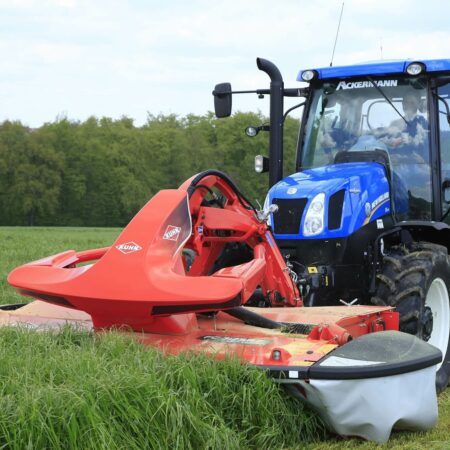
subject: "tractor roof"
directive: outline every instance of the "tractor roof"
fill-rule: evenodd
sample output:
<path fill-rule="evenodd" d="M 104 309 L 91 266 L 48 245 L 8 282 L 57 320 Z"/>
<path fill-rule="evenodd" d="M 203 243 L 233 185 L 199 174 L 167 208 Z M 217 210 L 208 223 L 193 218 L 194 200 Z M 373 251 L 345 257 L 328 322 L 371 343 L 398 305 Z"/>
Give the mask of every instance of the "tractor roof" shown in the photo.
<path fill-rule="evenodd" d="M 317 73 L 319 79 L 343 78 L 364 76 L 371 75 L 379 76 L 393 74 L 404 73 L 407 66 L 414 62 L 418 62 L 424 65 L 427 72 L 450 71 L 450 59 L 418 60 L 406 59 L 408 60 L 384 60 L 368 62 L 346 66 L 327 67 L 314 69 Z M 302 81 L 301 75 L 305 70 L 301 70 L 298 75 L 297 81 Z"/>

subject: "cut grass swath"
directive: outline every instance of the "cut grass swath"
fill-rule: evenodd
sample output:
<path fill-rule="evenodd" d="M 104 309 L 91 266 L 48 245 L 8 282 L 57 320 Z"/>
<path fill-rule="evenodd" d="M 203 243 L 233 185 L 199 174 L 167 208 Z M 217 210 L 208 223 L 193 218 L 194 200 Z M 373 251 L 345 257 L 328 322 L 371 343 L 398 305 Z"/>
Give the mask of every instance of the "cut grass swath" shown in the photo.
<path fill-rule="evenodd" d="M 33 448 L 68 448 L 72 449 L 103 448 L 113 449 L 206 448 L 282 448 L 286 446 L 297 446 L 320 435 L 322 428 L 316 417 L 304 409 L 302 404 L 287 395 L 262 372 L 232 359 L 220 362 L 201 355 L 186 355 L 179 357 L 165 357 L 157 351 L 142 346 L 129 337 L 112 332 L 95 335 L 66 327 L 60 332 L 42 332 L 21 328 L 0 328 L 0 446 L 14 449 Z"/>

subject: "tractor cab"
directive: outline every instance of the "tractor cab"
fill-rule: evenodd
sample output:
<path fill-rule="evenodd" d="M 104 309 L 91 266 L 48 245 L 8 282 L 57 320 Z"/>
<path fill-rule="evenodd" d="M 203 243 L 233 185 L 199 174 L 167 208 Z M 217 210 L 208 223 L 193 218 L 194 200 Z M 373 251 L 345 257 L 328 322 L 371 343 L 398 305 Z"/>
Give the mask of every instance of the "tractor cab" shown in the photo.
<path fill-rule="evenodd" d="M 363 76 L 344 79 L 324 79 L 311 83 L 309 103 L 304 119 L 302 138 L 297 164 L 299 170 L 329 167 L 339 164 L 372 160 L 384 165 L 392 188 L 391 211 L 397 221 L 406 220 L 431 220 L 433 214 L 432 207 L 432 190 L 429 107 L 428 96 L 428 78 L 419 75 L 412 77 L 406 74 L 392 74 L 381 77 Z"/>

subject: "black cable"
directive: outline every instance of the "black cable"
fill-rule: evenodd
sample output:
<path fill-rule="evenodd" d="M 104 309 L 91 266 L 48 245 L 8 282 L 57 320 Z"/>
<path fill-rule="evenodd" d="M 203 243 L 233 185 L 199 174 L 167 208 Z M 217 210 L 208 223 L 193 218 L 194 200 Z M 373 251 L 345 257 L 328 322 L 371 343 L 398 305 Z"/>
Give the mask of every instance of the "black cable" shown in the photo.
<path fill-rule="evenodd" d="M 393 103 L 387 96 L 384 92 L 376 83 L 370 76 L 366 76 L 366 77 L 384 98 L 403 120 L 406 124 L 408 126 L 410 125 L 408 120 L 403 116 Z"/>
<path fill-rule="evenodd" d="M 256 215 L 257 211 L 253 204 L 242 194 L 234 182 L 227 175 L 220 171 L 214 169 L 210 169 L 200 173 L 192 180 L 191 184 L 187 190 L 190 198 L 195 191 L 197 186 L 204 177 L 212 175 L 217 176 L 221 178 L 228 183 L 237 195 L 238 199 L 242 206 L 248 209 L 252 209 Z"/>
<path fill-rule="evenodd" d="M 269 319 L 248 309 L 248 308 L 241 306 L 221 311 L 240 320 L 249 325 L 269 329 L 277 329 L 283 332 L 298 334 L 309 334 L 316 325 L 304 323 L 298 323 L 280 322 Z"/>
<path fill-rule="evenodd" d="M 202 184 L 197 184 L 194 188 L 192 192 L 195 192 L 195 190 L 200 189 L 204 189 L 208 191 L 209 193 L 213 198 L 209 201 L 204 199 L 202 203 L 203 206 L 203 202 L 207 202 L 209 205 L 214 204 L 218 205 L 219 207 L 223 209 L 224 207 L 223 203 L 221 201 L 221 197 L 218 196 L 211 188 L 207 186 Z"/>
<path fill-rule="evenodd" d="M 306 266 L 302 264 L 297 261 L 293 260 L 289 260 L 289 263 L 295 264 L 302 268 L 305 272 L 306 269 Z"/>
<path fill-rule="evenodd" d="M 250 201 L 243 196 L 239 191 L 235 191 L 237 195 L 239 201 L 244 208 L 253 210 L 254 213 L 257 214 L 257 212 L 256 208 L 252 205 Z M 247 205 L 242 201 L 243 199 L 247 204 Z"/>
<path fill-rule="evenodd" d="M 450 125 L 450 110 L 448 105 L 445 99 L 437 94 L 435 93 L 434 92 L 434 96 L 443 103 L 444 103 L 444 108 L 445 106 L 446 112 L 447 121 Z M 440 110 L 439 112 L 441 112 Z"/>
<path fill-rule="evenodd" d="M 284 113 L 282 122 L 284 123 L 285 120 L 288 114 L 292 111 L 306 104 L 306 102 L 304 101 L 290 108 Z"/>
<path fill-rule="evenodd" d="M 215 194 L 210 187 L 207 186 L 202 184 L 198 184 L 193 188 L 193 192 L 198 189 L 202 188 L 206 190 L 213 196 L 215 196 Z"/>

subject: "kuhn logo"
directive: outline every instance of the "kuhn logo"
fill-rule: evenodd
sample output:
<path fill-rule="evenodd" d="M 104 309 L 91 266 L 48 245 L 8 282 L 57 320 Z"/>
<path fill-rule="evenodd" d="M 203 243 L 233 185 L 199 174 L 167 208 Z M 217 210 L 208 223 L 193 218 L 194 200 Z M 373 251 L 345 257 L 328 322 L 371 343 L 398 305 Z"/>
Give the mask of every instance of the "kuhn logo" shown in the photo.
<path fill-rule="evenodd" d="M 126 242 L 128 243 L 121 244 L 116 246 L 117 249 L 123 253 L 126 254 L 138 251 L 142 249 L 139 245 L 133 242 Z"/>
<path fill-rule="evenodd" d="M 166 240 L 177 241 L 181 231 L 181 228 L 176 226 L 168 225 L 165 232 L 163 236 L 163 239 Z"/>

